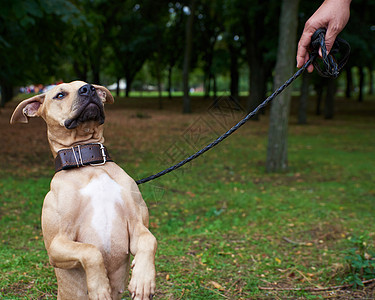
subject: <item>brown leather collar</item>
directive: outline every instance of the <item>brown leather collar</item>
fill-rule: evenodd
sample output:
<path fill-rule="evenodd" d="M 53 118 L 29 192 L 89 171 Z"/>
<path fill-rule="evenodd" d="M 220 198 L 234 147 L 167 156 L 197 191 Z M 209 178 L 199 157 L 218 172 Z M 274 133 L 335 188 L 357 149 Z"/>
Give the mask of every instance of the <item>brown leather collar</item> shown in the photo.
<path fill-rule="evenodd" d="M 55 172 L 59 172 L 59 171 L 73 168 L 77 168 L 90 165 L 95 166 L 100 165 L 104 165 L 108 161 L 112 161 L 106 148 L 103 144 L 99 143 L 93 143 L 89 144 L 79 145 L 66 149 L 59 150 L 55 159 Z"/>

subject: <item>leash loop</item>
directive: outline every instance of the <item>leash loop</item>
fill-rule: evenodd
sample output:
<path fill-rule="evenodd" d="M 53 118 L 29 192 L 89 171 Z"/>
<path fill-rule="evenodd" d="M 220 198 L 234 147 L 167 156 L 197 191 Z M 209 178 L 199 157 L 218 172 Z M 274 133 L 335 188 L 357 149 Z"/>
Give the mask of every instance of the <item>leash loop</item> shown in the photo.
<path fill-rule="evenodd" d="M 337 78 L 345 65 L 349 57 L 350 51 L 350 46 L 348 42 L 341 38 L 336 38 L 330 53 L 327 53 L 327 49 L 325 43 L 325 36 L 327 30 L 324 28 L 319 28 L 311 37 L 310 51 L 310 55 L 314 56 L 319 57 L 319 50 L 321 49 L 322 58 L 323 66 L 318 59 L 313 61 L 314 67 L 321 77 Z"/>
<path fill-rule="evenodd" d="M 194 154 L 176 164 L 158 173 L 136 181 L 137 185 L 153 180 L 177 169 L 201 155 L 218 144 L 247 122 L 250 119 L 255 115 L 278 95 L 296 79 L 300 76 L 307 67 L 312 63 L 322 77 L 331 77 L 336 78 L 344 66 L 348 59 L 350 51 L 350 46 L 344 39 L 337 38 L 331 51 L 328 55 L 325 44 L 325 36 L 326 30 L 321 28 L 316 31 L 312 37 L 310 57 L 308 61 L 293 75 L 281 86 L 251 112 L 248 114 L 240 121 L 225 133 L 209 144 Z M 341 45 L 345 46 L 347 50 L 343 53 L 343 57 L 338 62 L 332 54 L 338 54 L 342 47 L 340 48 Z M 321 48 L 325 68 L 323 69 L 318 63 L 316 58 L 319 57 L 319 49 Z"/>

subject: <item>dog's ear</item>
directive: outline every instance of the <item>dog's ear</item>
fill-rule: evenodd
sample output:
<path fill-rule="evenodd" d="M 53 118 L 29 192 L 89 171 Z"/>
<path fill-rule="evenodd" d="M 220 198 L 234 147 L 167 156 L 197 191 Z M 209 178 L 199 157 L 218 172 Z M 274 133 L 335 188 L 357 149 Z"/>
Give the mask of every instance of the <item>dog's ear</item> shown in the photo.
<path fill-rule="evenodd" d="M 10 121 L 11 124 L 20 123 L 28 123 L 28 119 L 31 117 L 35 117 L 40 116 L 39 111 L 40 107 L 43 103 L 45 98 L 45 94 L 41 94 L 30 98 L 23 101 L 17 106 L 12 115 Z"/>
<path fill-rule="evenodd" d="M 114 99 L 112 95 L 108 89 L 102 86 L 93 84 L 93 85 L 97 91 L 97 93 L 101 99 L 102 99 L 103 103 L 107 103 L 112 104 L 114 103 Z"/>

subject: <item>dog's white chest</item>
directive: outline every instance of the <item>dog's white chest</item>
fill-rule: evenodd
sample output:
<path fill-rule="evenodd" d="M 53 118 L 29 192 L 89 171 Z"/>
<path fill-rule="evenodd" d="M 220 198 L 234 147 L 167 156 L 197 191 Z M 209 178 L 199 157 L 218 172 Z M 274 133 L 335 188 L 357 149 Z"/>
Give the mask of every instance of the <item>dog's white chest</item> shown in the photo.
<path fill-rule="evenodd" d="M 101 240 L 106 251 L 110 251 L 111 243 L 112 225 L 117 216 L 116 204 L 122 204 L 122 199 L 121 195 L 122 187 L 106 174 L 103 174 L 98 177 L 94 178 L 83 188 L 79 192 L 84 196 L 89 197 L 93 210 L 93 214 L 91 222 L 92 227 L 97 233 Z"/>

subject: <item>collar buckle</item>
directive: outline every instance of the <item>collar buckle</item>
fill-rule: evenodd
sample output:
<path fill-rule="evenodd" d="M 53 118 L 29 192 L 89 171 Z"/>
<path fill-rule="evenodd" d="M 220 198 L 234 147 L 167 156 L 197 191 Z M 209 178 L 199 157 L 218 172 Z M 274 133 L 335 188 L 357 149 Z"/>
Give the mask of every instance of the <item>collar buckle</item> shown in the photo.
<path fill-rule="evenodd" d="M 105 150 L 104 150 L 105 148 L 103 144 L 101 143 L 94 143 L 97 144 L 100 146 L 101 154 L 103 161 L 104 162 L 93 164 L 89 164 L 92 166 L 99 166 L 104 165 L 107 161 L 107 155 L 105 154 Z"/>

